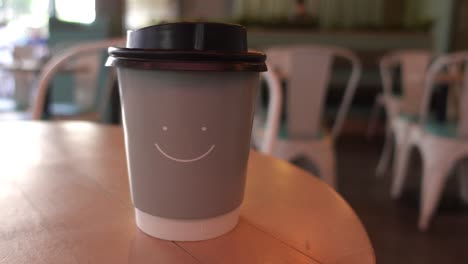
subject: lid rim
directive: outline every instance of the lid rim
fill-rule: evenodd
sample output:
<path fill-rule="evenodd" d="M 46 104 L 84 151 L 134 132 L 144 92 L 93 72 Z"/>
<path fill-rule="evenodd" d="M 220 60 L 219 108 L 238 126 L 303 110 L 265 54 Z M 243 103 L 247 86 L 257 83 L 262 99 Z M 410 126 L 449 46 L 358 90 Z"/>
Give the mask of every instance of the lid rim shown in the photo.
<path fill-rule="evenodd" d="M 108 52 L 109 56 L 125 59 L 142 59 L 150 61 L 151 60 L 159 60 L 192 61 L 208 61 L 213 60 L 234 61 L 257 62 L 265 62 L 266 58 L 266 55 L 260 52 L 255 51 L 241 52 L 230 52 L 208 51 L 184 50 L 174 50 L 152 49 L 137 49 L 117 47 L 109 47 Z"/>
<path fill-rule="evenodd" d="M 144 70 L 156 70 L 179 71 L 195 71 L 240 72 L 262 72 L 267 71 L 266 63 L 262 62 L 250 62 L 228 61 L 186 61 L 164 60 L 154 60 L 136 59 L 120 58 L 110 56 L 106 62 L 106 66 L 110 67 L 125 68 L 130 68 Z"/>

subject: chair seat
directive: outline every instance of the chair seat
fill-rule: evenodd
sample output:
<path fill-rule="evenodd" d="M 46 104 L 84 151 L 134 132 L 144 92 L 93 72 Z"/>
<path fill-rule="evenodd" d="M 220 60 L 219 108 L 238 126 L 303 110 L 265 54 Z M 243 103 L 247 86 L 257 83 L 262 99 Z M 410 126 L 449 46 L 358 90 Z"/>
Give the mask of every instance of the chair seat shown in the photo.
<path fill-rule="evenodd" d="M 52 103 L 49 107 L 50 113 L 54 120 L 83 120 L 97 122 L 103 121 L 100 118 L 99 114 L 96 110 L 91 108 L 87 109 L 81 108 L 75 104 L 59 103 Z"/>
<path fill-rule="evenodd" d="M 392 92 L 392 96 L 393 96 L 397 98 L 402 98 L 403 96 L 403 91 L 401 90 L 393 90 Z"/>
<path fill-rule="evenodd" d="M 78 105 L 71 103 L 51 103 L 49 107 L 52 114 L 52 115 L 56 115 L 69 116 L 78 115 L 87 112 L 89 112 L 83 109 L 81 109 Z"/>
<path fill-rule="evenodd" d="M 291 138 L 288 131 L 287 126 L 287 121 L 283 121 L 280 125 L 278 137 L 281 139 L 287 139 Z M 324 138 L 323 137 L 325 133 L 322 128 L 313 136 L 313 138 L 318 139 Z"/>
<path fill-rule="evenodd" d="M 258 111 L 256 115 L 256 121 L 253 123 L 257 123 L 257 129 L 260 129 L 258 130 L 263 132 L 261 132 L 262 134 L 265 129 L 266 117 L 266 111 Z M 287 125 L 287 120 L 280 122 L 280 126 L 278 130 L 278 138 L 284 140 L 291 139 L 291 138 L 288 132 Z M 324 129 L 320 129 L 313 138 L 317 139 L 321 139 L 326 135 L 326 131 Z"/>
<path fill-rule="evenodd" d="M 440 121 L 436 119 L 433 117 L 429 117 L 427 121 L 425 122 L 424 126 L 424 130 L 431 134 L 442 137 L 449 138 L 453 138 L 457 137 L 457 127 L 456 123 L 452 122 L 445 121 Z M 404 113 L 400 113 L 400 118 L 412 123 L 417 123 L 419 119 L 417 116 Z"/>
<path fill-rule="evenodd" d="M 405 119 L 403 120 L 407 121 L 411 123 L 415 123 L 418 122 L 419 118 L 418 116 L 406 113 L 400 113 L 400 118 Z"/>
<path fill-rule="evenodd" d="M 429 133 L 438 136 L 448 138 L 456 138 L 457 136 L 457 127 L 456 123 L 452 122 L 443 122 L 430 118 L 425 124 L 424 129 Z"/>

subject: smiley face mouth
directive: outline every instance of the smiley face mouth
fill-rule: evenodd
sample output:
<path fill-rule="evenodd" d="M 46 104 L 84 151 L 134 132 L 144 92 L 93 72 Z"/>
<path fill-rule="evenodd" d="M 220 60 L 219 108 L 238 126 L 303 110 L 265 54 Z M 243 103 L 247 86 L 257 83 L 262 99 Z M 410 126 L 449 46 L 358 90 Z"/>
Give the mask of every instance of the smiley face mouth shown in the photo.
<path fill-rule="evenodd" d="M 178 162 L 187 163 L 194 162 L 202 159 L 209 155 L 213 150 L 215 147 L 215 145 L 212 145 L 206 152 L 201 155 L 194 158 L 188 159 L 184 159 L 176 158 L 168 154 L 156 143 L 155 145 L 159 152 L 167 158 L 174 161 Z"/>

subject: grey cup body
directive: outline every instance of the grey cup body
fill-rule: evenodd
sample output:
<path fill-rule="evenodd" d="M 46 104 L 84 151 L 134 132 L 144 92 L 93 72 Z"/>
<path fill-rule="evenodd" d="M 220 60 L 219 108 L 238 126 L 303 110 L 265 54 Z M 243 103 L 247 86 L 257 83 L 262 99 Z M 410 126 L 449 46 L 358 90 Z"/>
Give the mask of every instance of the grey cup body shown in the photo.
<path fill-rule="evenodd" d="M 118 68 L 119 84 L 121 95 L 126 147 L 132 199 L 136 208 L 155 216 L 178 219 L 194 219 L 214 217 L 231 211 L 240 206 L 243 197 L 255 98 L 260 76 L 255 72 L 207 72 L 185 71 L 151 71 L 126 68 Z"/>

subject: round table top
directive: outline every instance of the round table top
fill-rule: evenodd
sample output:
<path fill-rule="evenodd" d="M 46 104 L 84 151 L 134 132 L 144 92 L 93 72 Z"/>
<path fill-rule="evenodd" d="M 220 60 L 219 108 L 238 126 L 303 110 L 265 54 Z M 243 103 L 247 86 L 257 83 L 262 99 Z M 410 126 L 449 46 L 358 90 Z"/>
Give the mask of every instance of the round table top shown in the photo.
<path fill-rule="evenodd" d="M 178 242 L 164 241 L 147 236 L 136 227 L 133 207 L 130 199 L 122 127 L 107 126 L 84 122 L 2 122 L 0 126 L 0 158 L 2 166 L 0 177 L 0 260 L 6 263 L 233 263 L 375 263 L 374 252 L 365 230 L 355 213 L 336 192 L 318 179 L 286 162 L 252 151 L 250 155 L 245 197 L 242 207 L 240 222 L 232 232 L 215 239 L 199 242 Z"/>

